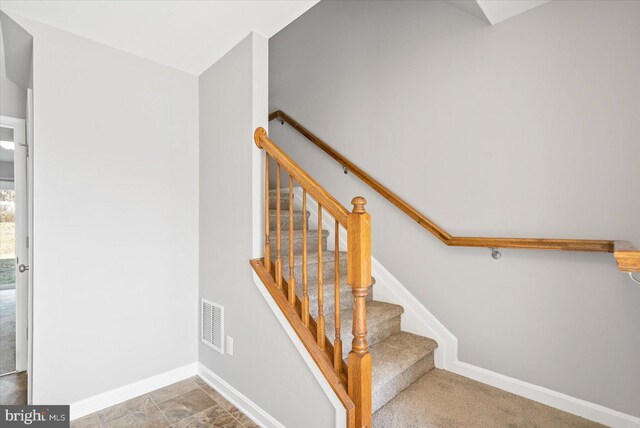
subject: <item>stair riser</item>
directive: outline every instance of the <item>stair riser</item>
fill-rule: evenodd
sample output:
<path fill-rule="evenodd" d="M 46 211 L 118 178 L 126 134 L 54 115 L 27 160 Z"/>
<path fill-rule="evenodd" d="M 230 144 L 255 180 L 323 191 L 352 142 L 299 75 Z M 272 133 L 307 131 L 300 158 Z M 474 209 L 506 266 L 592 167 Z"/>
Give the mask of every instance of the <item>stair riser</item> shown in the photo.
<path fill-rule="evenodd" d="M 402 391 L 425 374 L 434 368 L 434 359 L 433 352 L 431 352 L 386 384 L 377 389 L 373 394 L 372 407 L 372 412 L 375 412 L 396 396 L 396 395 Z"/>
<path fill-rule="evenodd" d="M 281 201 L 280 206 L 281 210 L 288 210 L 289 208 L 289 202 L 288 195 L 281 195 Z M 276 196 L 270 196 L 269 203 L 270 209 L 275 210 L 276 208 L 276 203 L 277 199 Z M 295 201 L 294 203 L 294 209 L 295 207 Z"/>
<path fill-rule="evenodd" d="M 289 212 L 286 210 L 281 210 L 281 237 L 286 233 L 288 233 L 289 227 Z M 301 211 L 295 211 L 294 214 L 294 230 L 301 230 L 303 227 L 303 215 Z M 276 234 L 276 216 L 275 212 L 270 212 L 270 233 Z M 308 215 L 307 217 L 307 230 L 308 228 Z"/>
<path fill-rule="evenodd" d="M 367 325 L 367 340 L 369 347 L 380 342 L 401 330 L 401 316 L 397 316 L 397 317 L 390 319 L 376 325 Z M 353 338 L 352 333 L 350 329 L 342 329 L 341 333 L 343 344 L 343 359 L 346 359 L 351 349 L 351 345 Z M 329 335 L 331 340 L 335 337 L 333 333 Z"/>
<path fill-rule="evenodd" d="M 318 274 L 317 254 L 310 254 L 307 261 L 307 276 L 308 284 L 317 284 Z M 334 274 L 335 262 L 333 258 L 330 260 L 324 260 L 322 268 L 323 276 L 323 285 L 333 287 L 334 281 Z M 296 283 L 302 283 L 302 263 L 296 261 L 294 264 L 294 276 Z M 282 269 L 283 278 L 288 281 L 289 275 L 289 268 L 288 257 L 281 256 L 283 268 Z M 345 256 L 340 257 L 339 270 L 341 277 L 346 276 L 347 270 L 347 261 Z M 275 263 L 275 256 L 273 260 Z"/>
<path fill-rule="evenodd" d="M 316 230 L 307 232 L 307 252 L 311 258 L 318 255 L 310 253 L 317 253 L 318 243 L 318 235 Z M 285 230 L 281 230 L 281 256 L 288 256 L 289 252 L 289 231 L 288 228 Z M 294 255 L 300 255 L 303 249 L 302 240 L 294 237 Z M 272 260 L 274 260 L 276 255 L 276 238 L 275 233 L 271 233 L 270 240 Z M 322 244 L 322 249 L 327 250 L 327 237 L 323 235 Z"/>
<path fill-rule="evenodd" d="M 335 317 L 335 302 L 333 290 L 330 291 L 326 289 L 324 291 L 324 297 L 323 304 L 325 317 Z M 340 294 L 340 306 L 341 310 L 354 307 L 353 306 L 354 299 L 350 288 L 342 286 Z M 317 289 L 313 290 L 309 288 L 310 312 L 313 318 L 316 318 L 318 314 L 318 308 Z M 373 287 L 369 287 L 369 293 L 365 300 L 368 301 L 373 301 Z M 300 291 L 299 296 L 302 295 Z"/>

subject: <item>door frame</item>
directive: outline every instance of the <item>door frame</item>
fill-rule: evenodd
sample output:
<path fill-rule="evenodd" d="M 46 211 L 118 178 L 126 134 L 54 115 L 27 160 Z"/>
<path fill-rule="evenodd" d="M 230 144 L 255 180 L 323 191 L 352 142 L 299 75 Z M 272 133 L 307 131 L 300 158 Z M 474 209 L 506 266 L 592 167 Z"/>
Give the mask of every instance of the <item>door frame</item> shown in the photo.
<path fill-rule="evenodd" d="M 29 234 L 29 200 L 27 163 L 28 159 L 28 150 L 26 132 L 26 120 L 7 116 L 0 116 L 0 123 L 5 127 L 11 127 L 14 131 L 14 188 L 16 195 L 16 205 L 15 209 L 16 221 L 15 235 L 16 271 L 15 291 L 16 297 L 16 347 L 15 351 L 16 355 L 15 367 L 17 372 L 27 371 L 29 362 L 28 330 L 30 314 L 29 305 L 29 270 L 22 273 L 18 272 L 18 264 L 29 266 L 29 252 L 27 242 Z"/>
<path fill-rule="evenodd" d="M 34 250 L 33 235 L 34 225 L 34 185 L 33 170 L 34 113 L 34 106 L 33 89 L 29 88 L 27 91 L 26 134 L 27 154 L 27 182 L 28 204 L 28 227 L 27 231 L 29 239 L 28 254 L 28 259 L 30 267 L 27 286 L 28 292 L 28 303 L 27 301 L 28 316 L 27 361 L 27 371 L 28 375 L 27 384 L 27 404 L 33 404 L 32 395 L 33 397 L 33 339 L 34 335 L 33 322 L 33 292 L 34 288 L 33 284 L 34 272 Z"/>

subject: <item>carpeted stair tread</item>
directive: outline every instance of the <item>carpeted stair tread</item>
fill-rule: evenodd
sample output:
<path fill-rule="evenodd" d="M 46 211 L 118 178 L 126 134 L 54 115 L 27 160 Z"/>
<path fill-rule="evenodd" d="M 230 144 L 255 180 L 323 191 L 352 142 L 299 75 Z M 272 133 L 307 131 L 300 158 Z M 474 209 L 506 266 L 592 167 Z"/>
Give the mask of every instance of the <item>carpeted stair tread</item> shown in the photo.
<path fill-rule="evenodd" d="M 281 196 L 280 200 L 281 210 L 285 209 L 288 210 L 289 208 L 289 195 L 285 193 L 282 193 Z M 274 194 L 270 194 L 269 201 L 269 203 L 270 209 L 275 210 L 276 208 L 277 197 L 275 193 Z M 295 207 L 295 197 L 294 199 L 294 209 Z"/>
<path fill-rule="evenodd" d="M 310 215 L 310 212 L 303 213 L 301 210 L 294 210 L 293 215 L 294 229 L 303 229 L 303 219 L 307 221 L 308 225 L 308 219 Z M 281 210 L 280 216 L 281 232 L 281 237 L 285 232 L 288 233 L 289 227 L 289 210 Z M 276 234 L 277 218 L 277 209 L 271 209 L 269 213 L 270 232 Z"/>
<path fill-rule="evenodd" d="M 373 345 L 400 331 L 400 318 L 404 311 L 402 306 L 374 300 L 366 303 L 367 331 L 367 338 L 369 346 Z M 347 357 L 348 352 L 351 350 L 353 319 L 353 305 L 348 306 L 343 305 L 341 300 L 341 308 L 345 308 L 340 311 L 341 327 L 341 337 L 343 344 L 343 360 Z M 335 317 L 327 317 L 325 330 L 327 336 L 332 342 L 335 338 Z"/>
<path fill-rule="evenodd" d="M 323 284 L 329 285 L 333 286 L 334 279 L 335 259 L 335 251 L 322 251 L 322 260 Z M 308 282 L 312 281 L 317 282 L 318 274 L 318 262 L 319 258 L 317 252 L 307 254 L 307 270 Z M 302 281 L 302 254 L 294 254 L 294 277 L 297 283 Z M 346 275 L 347 271 L 347 252 L 339 252 L 339 265 L 340 275 Z M 285 256 L 281 256 L 283 278 L 289 279 L 289 255 Z M 272 258 L 273 262 L 275 262 L 275 258 Z"/>
<path fill-rule="evenodd" d="M 281 195 L 288 195 L 289 190 L 288 187 L 285 187 L 280 189 Z M 271 188 L 269 192 L 270 196 L 274 196 L 278 194 L 277 193 L 278 189 L 276 188 L 272 189 Z"/>
<path fill-rule="evenodd" d="M 400 427 L 430 428 L 435 427 L 522 427 L 587 428 L 603 427 L 602 425 L 478 382 L 437 368 L 424 375 L 373 414 L 373 426 L 377 428 Z"/>
<path fill-rule="evenodd" d="M 307 263 L 308 269 L 312 264 L 317 266 L 319 259 L 317 251 L 313 252 L 307 252 Z M 335 251 L 323 251 L 322 256 L 323 264 L 329 263 L 333 263 L 335 258 Z M 302 264 L 302 254 L 294 254 L 294 268 L 296 269 L 301 268 Z M 339 255 L 340 261 L 344 260 L 346 263 L 347 252 L 341 251 Z M 286 264 L 288 267 L 289 257 L 281 257 L 283 266 Z"/>
<path fill-rule="evenodd" d="M 324 312 L 327 319 L 330 317 L 333 318 L 335 302 L 335 286 L 332 278 L 328 283 L 326 279 L 323 283 L 323 299 Z M 352 289 L 348 286 L 346 272 L 341 276 L 340 287 L 340 301 L 341 309 L 351 308 L 353 305 Z M 318 315 L 318 286 L 317 279 L 310 279 L 308 282 L 308 291 L 310 303 L 310 312 L 314 318 Z M 374 286 L 370 286 L 368 290 L 366 301 L 369 302 L 373 300 L 373 290 Z M 300 299 L 302 296 L 302 282 L 296 282 L 297 294 Z"/>
<path fill-rule="evenodd" d="M 399 332 L 374 345 L 369 348 L 372 358 L 372 383 L 373 399 L 372 407 L 374 412 L 384 405 L 396 395 L 433 368 L 433 352 L 437 347 L 437 343 L 431 339 L 405 332 Z"/>
<path fill-rule="evenodd" d="M 318 242 L 318 230 L 307 230 L 307 252 L 309 256 L 313 253 L 317 254 Z M 303 248 L 302 241 L 303 229 L 294 229 L 294 254 L 300 255 Z M 284 256 L 289 254 L 289 228 L 285 230 L 281 230 L 281 255 Z M 276 253 L 276 247 L 277 239 L 275 231 L 270 232 L 270 243 L 272 258 L 274 258 Z M 326 250 L 329 231 L 323 229 L 322 236 L 322 246 L 323 250 Z"/>

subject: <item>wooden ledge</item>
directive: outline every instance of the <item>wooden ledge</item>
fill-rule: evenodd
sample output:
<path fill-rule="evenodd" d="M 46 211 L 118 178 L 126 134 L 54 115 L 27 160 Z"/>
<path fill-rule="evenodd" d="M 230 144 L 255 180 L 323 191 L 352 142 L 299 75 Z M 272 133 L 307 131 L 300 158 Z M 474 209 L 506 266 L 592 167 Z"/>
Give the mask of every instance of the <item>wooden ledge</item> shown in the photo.
<path fill-rule="evenodd" d="M 617 262 L 618 268 L 620 271 L 629 272 L 640 272 L 640 251 L 631 243 L 627 241 L 615 241 L 614 246 L 614 250 L 613 252 Z"/>

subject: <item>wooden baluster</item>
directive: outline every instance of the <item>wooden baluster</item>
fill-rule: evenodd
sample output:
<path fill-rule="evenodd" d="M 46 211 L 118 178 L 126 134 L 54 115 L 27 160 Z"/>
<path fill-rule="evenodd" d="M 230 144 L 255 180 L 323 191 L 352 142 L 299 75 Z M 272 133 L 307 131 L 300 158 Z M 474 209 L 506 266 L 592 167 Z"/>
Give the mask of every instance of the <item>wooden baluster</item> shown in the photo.
<path fill-rule="evenodd" d="M 267 271 L 271 273 L 271 258 L 270 233 L 269 231 L 270 227 L 270 200 L 269 177 L 269 155 L 265 151 L 265 245 L 264 264 Z"/>
<path fill-rule="evenodd" d="M 281 170 L 279 162 L 277 166 L 276 182 L 277 180 L 276 201 L 276 259 L 275 268 L 276 270 L 275 275 L 276 283 L 281 290 L 282 288 L 282 271 L 281 248 L 281 215 L 280 202 L 281 194 L 280 190 L 281 182 Z"/>
<path fill-rule="evenodd" d="M 368 350 L 366 319 L 366 298 L 371 282 L 371 221 L 370 216 L 365 209 L 366 200 L 360 196 L 351 200 L 354 207 L 347 220 L 348 246 L 348 283 L 351 288 L 354 299 L 352 349 L 348 356 L 348 393 L 355 405 L 356 413 L 355 418 L 357 427 L 372 427 L 372 397 L 371 356 Z"/>
<path fill-rule="evenodd" d="M 296 299 L 296 288 L 294 274 L 294 222 L 293 199 L 293 177 L 289 174 L 289 270 L 288 293 L 288 299 L 290 304 L 295 307 Z"/>
<path fill-rule="evenodd" d="M 335 314 L 335 329 L 334 352 L 334 369 L 339 375 L 342 362 L 342 347 L 341 332 L 340 309 L 340 277 L 339 256 L 340 258 L 339 249 L 339 235 L 340 225 L 337 219 L 335 221 L 335 238 L 334 247 L 335 257 L 334 261 L 335 265 L 334 273 L 335 277 L 334 276 Z"/>
<path fill-rule="evenodd" d="M 323 303 L 323 284 L 322 241 L 322 206 L 318 203 L 318 307 L 317 330 L 317 342 L 321 349 L 325 350 L 325 321 Z"/>
<path fill-rule="evenodd" d="M 303 202 L 302 209 L 304 218 L 303 219 L 303 232 L 302 243 L 303 247 L 302 260 L 302 271 L 303 293 L 301 309 L 302 313 L 302 320 L 305 326 L 309 328 L 309 298 L 308 291 L 307 268 L 307 230 L 306 213 L 307 199 L 306 190 L 303 189 Z"/>

